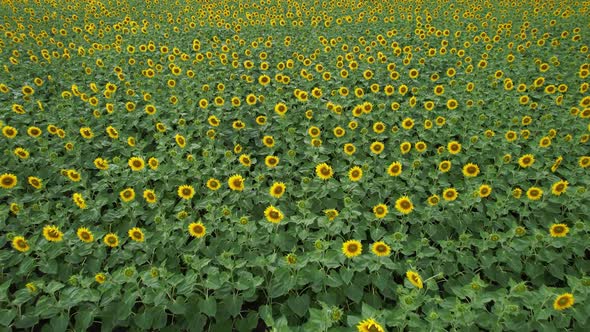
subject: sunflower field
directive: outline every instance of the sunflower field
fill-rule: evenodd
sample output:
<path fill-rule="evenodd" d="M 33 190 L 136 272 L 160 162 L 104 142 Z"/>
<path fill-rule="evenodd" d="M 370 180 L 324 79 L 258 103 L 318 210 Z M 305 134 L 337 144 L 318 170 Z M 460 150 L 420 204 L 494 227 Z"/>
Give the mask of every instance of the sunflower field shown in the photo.
<path fill-rule="evenodd" d="M 590 326 L 590 3 L 586 1 L 492 0 L 453 1 L 301 0 L 1 0 L 0 11 L 0 331 L 363 331 L 584 331 Z"/>

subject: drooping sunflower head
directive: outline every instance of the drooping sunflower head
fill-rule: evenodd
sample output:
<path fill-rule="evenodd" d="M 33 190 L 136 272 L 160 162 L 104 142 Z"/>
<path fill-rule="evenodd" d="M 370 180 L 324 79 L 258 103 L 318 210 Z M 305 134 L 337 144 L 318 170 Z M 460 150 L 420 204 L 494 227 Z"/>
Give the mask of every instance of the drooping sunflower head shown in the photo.
<path fill-rule="evenodd" d="M 410 270 L 406 272 L 406 276 L 410 283 L 416 287 L 420 289 L 424 288 L 423 287 L 423 283 L 422 279 L 418 273 Z"/>

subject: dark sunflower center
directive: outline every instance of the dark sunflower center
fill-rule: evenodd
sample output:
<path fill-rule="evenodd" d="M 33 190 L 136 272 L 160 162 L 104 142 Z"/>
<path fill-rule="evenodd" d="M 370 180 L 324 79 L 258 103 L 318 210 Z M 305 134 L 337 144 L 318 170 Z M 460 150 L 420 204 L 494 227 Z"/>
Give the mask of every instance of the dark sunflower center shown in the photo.
<path fill-rule="evenodd" d="M 380 151 L 381 150 L 381 146 L 379 145 L 375 145 L 374 148 L 375 151 Z"/>
<path fill-rule="evenodd" d="M 565 297 L 563 297 L 559 299 L 558 302 L 559 305 L 564 306 L 568 304 L 569 302 L 569 298 Z"/>
<path fill-rule="evenodd" d="M 182 191 L 183 195 L 187 196 L 191 194 L 191 190 L 188 188 L 184 188 Z"/>
<path fill-rule="evenodd" d="M 55 230 L 49 230 L 48 233 L 49 237 L 54 238 L 55 238 L 59 237 L 59 233 Z"/>
<path fill-rule="evenodd" d="M 242 181 L 240 179 L 236 179 L 233 181 L 233 185 L 236 187 L 240 187 L 242 185 Z"/>
<path fill-rule="evenodd" d="M 277 187 L 274 189 L 274 193 L 277 194 L 281 194 L 283 191 L 282 187 Z"/>
<path fill-rule="evenodd" d="M 2 181 L 3 184 L 8 186 L 13 184 L 14 180 L 10 177 L 5 177 Z"/>
<path fill-rule="evenodd" d="M 116 243 L 116 239 L 113 237 L 109 237 L 107 240 L 108 243 L 110 244 L 114 244 Z"/>
<path fill-rule="evenodd" d="M 488 193 L 488 189 L 486 188 L 482 188 L 481 190 L 481 194 L 483 194 L 484 195 Z"/>
<path fill-rule="evenodd" d="M 123 195 L 124 195 L 125 198 L 128 198 L 132 196 L 132 195 L 131 191 L 125 191 Z"/>
<path fill-rule="evenodd" d="M 562 191 L 564 189 L 564 185 L 562 184 L 558 184 L 556 187 L 556 191 Z"/>
<path fill-rule="evenodd" d="M 133 235 L 134 237 L 139 239 L 140 237 L 141 239 L 142 235 L 140 232 L 137 231 L 133 233 Z"/>
<path fill-rule="evenodd" d="M 278 219 L 279 217 L 279 213 L 276 211 L 271 211 L 269 214 L 269 216 L 273 219 Z"/>
<path fill-rule="evenodd" d="M 384 212 L 384 208 L 382 207 L 377 207 L 376 211 L 378 215 L 379 214 L 383 214 Z"/>
<path fill-rule="evenodd" d="M 446 193 L 446 196 L 450 198 L 454 197 L 454 192 L 450 191 Z"/>
<path fill-rule="evenodd" d="M 353 178 L 354 177 L 355 178 L 359 176 L 359 172 L 358 170 L 354 170 L 351 174 Z"/>
<path fill-rule="evenodd" d="M 324 167 L 320 170 L 320 171 L 322 175 L 325 175 L 326 176 L 330 174 L 330 170 L 328 168 Z"/>
<path fill-rule="evenodd" d="M 27 246 L 26 242 L 22 239 L 18 239 L 16 243 L 17 247 L 24 248 Z"/>
<path fill-rule="evenodd" d="M 271 165 L 276 163 L 276 159 L 272 158 L 270 158 L 268 162 L 270 163 L 268 164 L 272 164 Z"/>
<path fill-rule="evenodd" d="M 383 253 L 387 251 L 387 247 L 384 245 L 381 244 L 376 247 L 376 251 L 381 252 L 379 253 Z"/>
<path fill-rule="evenodd" d="M 401 202 L 400 205 L 403 209 L 409 209 L 411 206 L 410 202 L 409 202 L 405 200 Z"/>
<path fill-rule="evenodd" d="M 564 231 L 564 227 L 560 226 L 556 226 L 555 228 L 554 226 L 554 232 L 557 233 L 563 233 Z"/>
<path fill-rule="evenodd" d="M 141 162 L 137 160 L 136 160 L 134 161 L 133 162 L 133 166 L 137 168 L 141 167 Z"/>
<path fill-rule="evenodd" d="M 475 173 L 476 170 L 475 167 L 471 166 L 467 168 L 467 172 L 470 173 Z"/>
<path fill-rule="evenodd" d="M 358 245 L 356 244 L 349 244 L 347 249 L 348 249 L 349 252 L 354 253 L 358 250 Z"/>

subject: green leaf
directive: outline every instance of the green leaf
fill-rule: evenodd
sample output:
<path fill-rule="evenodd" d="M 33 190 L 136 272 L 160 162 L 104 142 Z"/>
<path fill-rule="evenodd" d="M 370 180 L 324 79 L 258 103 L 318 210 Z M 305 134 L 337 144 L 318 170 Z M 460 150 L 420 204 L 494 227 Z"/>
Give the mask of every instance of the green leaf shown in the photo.
<path fill-rule="evenodd" d="M 210 297 L 201 300 L 199 304 L 199 309 L 205 314 L 210 317 L 215 317 L 217 310 L 217 303 L 214 297 L 210 296 Z"/>
<path fill-rule="evenodd" d="M 52 331 L 60 332 L 65 331 L 68 326 L 69 321 L 69 317 L 65 314 L 63 313 L 59 315 L 54 317 L 50 320 L 50 324 L 52 329 Z"/>
<path fill-rule="evenodd" d="M 16 316 L 16 310 L 14 309 L 0 309 L 0 325 L 8 327 L 12 322 L 13 320 Z"/>
<path fill-rule="evenodd" d="M 287 299 L 287 304 L 291 310 L 300 317 L 304 317 L 307 313 L 309 308 L 310 298 L 309 296 L 306 292 L 304 295 L 298 296 L 294 295 L 290 296 L 288 300 Z"/>
<path fill-rule="evenodd" d="M 95 317 L 94 310 L 92 309 L 81 309 L 76 313 L 75 320 L 75 327 L 76 331 L 83 331 L 87 330 L 89 326 L 93 323 L 94 315 Z"/>

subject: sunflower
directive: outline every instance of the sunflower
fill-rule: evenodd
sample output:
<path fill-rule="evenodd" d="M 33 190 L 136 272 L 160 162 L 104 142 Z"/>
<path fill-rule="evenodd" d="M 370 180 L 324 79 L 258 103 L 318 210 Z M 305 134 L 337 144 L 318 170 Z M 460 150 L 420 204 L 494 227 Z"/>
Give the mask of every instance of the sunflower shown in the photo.
<path fill-rule="evenodd" d="M 13 248 L 21 252 L 26 252 L 30 250 L 30 247 L 28 243 L 24 237 L 22 236 L 15 236 L 12 240 L 12 242 L 11 243 Z"/>
<path fill-rule="evenodd" d="M 109 166 L 108 161 L 104 159 L 99 157 L 100 158 L 96 158 L 93 163 L 94 163 L 95 167 L 100 170 L 108 170 Z"/>
<path fill-rule="evenodd" d="M 551 172 L 553 172 L 554 173 L 560 165 L 563 160 L 563 157 L 561 156 L 559 156 L 554 162 L 551 168 Z"/>
<path fill-rule="evenodd" d="M 32 137 L 38 137 L 42 134 L 42 130 L 38 127 L 32 126 L 27 129 L 27 134 Z"/>
<path fill-rule="evenodd" d="M 119 239 L 117 235 L 113 233 L 109 233 L 104 236 L 103 241 L 104 244 L 112 248 L 117 247 L 119 244 Z"/>
<path fill-rule="evenodd" d="M 134 200 L 135 198 L 135 192 L 133 188 L 126 188 L 120 192 L 120 197 L 123 202 L 127 203 Z"/>
<path fill-rule="evenodd" d="M 408 196 L 402 196 L 396 200 L 395 207 L 400 213 L 404 214 L 408 214 L 412 212 L 414 208 L 413 204 Z"/>
<path fill-rule="evenodd" d="M 427 144 L 424 142 L 420 141 L 416 143 L 415 142 L 415 146 L 416 150 L 420 153 L 424 152 L 427 148 Z"/>
<path fill-rule="evenodd" d="M 428 204 L 431 206 L 435 206 L 439 203 L 440 199 L 438 195 L 434 194 L 430 196 L 429 196 L 427 200 Z"/>
<path fill-rule="evenodd" d="M 195 191 L 193 187 L 194 186 L 189 185 L 182 185 L 178 187 L 177 193 L 179 197 L 185 200 L 189 200 L 195 195 Z"/>
<path fill-rule="evenodd" d="M 157 199 L 157 197 L 153 189 L 147 189 L 143 191 L 143 196 L 145 200 L 148 204 L 152 204 L 156 203 Z"/>
<path fill-rule="evenodd" d="M 84 227 L 79 227 L 76 233 L 78 237 L 81 241 L 86 243 L 90 243 L 94 241 L 94 237 L 92 233 L 88 228 Z"/>
<path fill-rule="evenodd" d="M 318 164 L 315 169 L 316 173 L 316 174 L 319 178 L 323 180 L 327 180 L 331 178 L 333 175 L 333 171 L 332 167 L 325 163 Z"/>
<path fill-rule="evenodd" d="M 43 228 L 43 236 L 44 236 L 46 240 L 53 242 L 59 242 L 63 240 L 63 234 L 59 229 L 57 226 L 52 225 L 48 225 Z"/>
<path fill-rule="evenodd" d="M 232 127 L 237 130 L 240 130 L 245 128 L 245 124 L 244 122 L 240 120 L 237 120 L 232 122 Z"/>
<path fill-rule="evenodd" d="M 348 175 L 348 176 L 351 182 L 356 182 L 362 179 L 363 173 L 362 168 L 358 167 L 359 166 L 354 166 L 349 170 Z"/>
<path fill-rule="evenodd" d="M 264 210 L 264 214 L 266 218 L 269 222 L 277 224 L 278 223 L 284 218 L 284 216 L 282 212 L 274 206 L 270 205 Z"/>
<path fill-rule="evenodd" d="M 568 181 L 561 180 L 552 184 L 551 190 L 553 195 L 559 196 L 567 190 L 568 186 Z"/>
<path fill-rule="evenodd" d="M 90 139 L 94 137 L 94 135 L 91 129 L 92 128 L 87 127 L 83 127 L 79 129 L 81 136 L 86 139 Z"/>
<path fill-rule="evenodd" d="M 75 193 L 72 195 L 72 199 L 77 206 L 81 209 L 86 209 L 87 207 L 86 203 L 84 199 L 81 194 L 77 193 Z"/>
<path fill-rule="evenodd" d="M 382 203 L 381 204 L 375 205 L 373 208 L 373 212 L 376 218 L 381 219 L 385 217 L 388 213 L 388 206 Z"/>
<path fill-rule="evenodd" d="M 157 170 L 159 166 L 159 162 L 157 158 L 151 157 L 148 161 L 148 166 L 153 170 Z"/>
<path fill-rule="evenodd" d="M 560 311 L 568 308 L 572 306 L 575 303 L 575 299 L 572 293 L 565 293 L 560 295 L 555 299 L 555 300 L 553 304 L 554 309 L 556 310 L 560 310 Z"/>
<path fill-rule="evenodd" d="M 312 126 L 308 129 L 308 133 L 312 138 L 316 138 L 320 136 L 321 132 L 321 131 L 318 127 L 314 126 Z"/>
<path fill-rule="evenodd" d="M 36 189 L 41 189 L 43 185 L 42 182 L 42 180 L 40 178 L 32 176 L 29 176 L 28 179 L 28 183 L 33 187 Z"/>
<path fill-rule="evenodd" d="M 283 103 L 277 103 L 274 108 L 274 110 L 278 115 L 283 116 L 284 116 L 288 109 L 286 105 Z"/>
<path fill-rule="evenodd" d="M 279 162 L 279 158 L 275 156 L 266 156 L 265 159 L 265 165 L 269 168 L 273 168 L 277 166 Z"/>
<path fill-rule="evenodd" d="M 590 165 L 590 156 L 581 156 L 578 161 L 578 165 L 582 168 L 588 168 Z"/>
<path fill-rule="evenodd" d="M 543 136 L 539 142 L 539 146 L 543 148 L 549 147 L 550 146 L 552 142 L 550 137 L 545 136 L 544 138 Z"/>
<path fill-rule="evenodd" d="M 129 238 L 130 237 L 133 241 L 140 242 L 144 242 L 145 236 L 144 238 L 144 234 L 140 228 L 136 227 L 132 228 L 128 231 Z"/>
<path fill-rule="evenodd" d="M 112 139 L 117 139 L 119 137 L 119 133 L 118 132 L 114 127 L 110 126 L 109 125 L 106 129 L 106 132 L 108 136 Z"/>
<path fill-rule="evenodd" d="M 145 167 L 145 163 L 142 157 L 133 157 L 128 160 L 128 164 L 132 171 L 140 171 Z"/>
<path fill-rule="evenodd" d="M 338 210 L 334 209 L 326 209 L 328 210 L 324 210 L 324 212 L 329 221 L 333 221 L 339 214 Z"/>
<path fill-rule="evenodd" d="M 454 201 L 458 197 L 458 193 L 456 189 L 452 188 L 448 188 L 444 190 L 442 196 L 443 194 L 443 199 L 447 201 Z"/>
<path fill-rule="evenodd" d="M 412 284 L 416 287 L 420 289 L 424 288 L 423 287 L 423 283 L 422 279 L 418 273 L 410 270 L 406 272 L 406 276 L 407 278 L 410 282 Z"/>
<path fill-rule="evenodd" d="M 550 233 L 551 237 L 565 237 L 569 231 L 569 227 L 565 224 L 553 224 L 550 228 Z"/>
<path fill-rule="evenodd" d="M 175 140 L 177 144 L 180 148 L 184 148 L 186 145 L 186 141 L 185 137 L 179 134 L 176 134 L 175 136 Z"/>
<path fill-rule="evenodd" d="M 358 322 L 357 327 L 358 332 L 382 332 L 386 331 L 384 329 L 381 325 L 371 318 Z"/>
<path fill-rule="evenodd" d="M 106 281 L 106 275 L 103 273 L 97 273 L 94 278 L 97 283 L 102 284 Z"/>
<path fill-rule="evenodd" d="M 449 171 L 451 168 L 451 161 L 447 160 L 446 160 L 439 162 L 438 168 L 441 172 L 445 173 Z"/>
<path fill-rule="evenodd" d="M 342 252 L 349 258 L 355 257 L 361 254 L 362 252 L 362 245 L 360 241 L 354 240 L 350 240 L 345 242 L 344 242 L 342 246 Z"/>
<path fill-rule="evenodd" d="M 519 165 L 523 168 L 527 168 L 531 166 L 532 166 L 535 161 L 535 157 L 531 154 L 526 154 L 522 156 L 518 159 L 518 161 Z"/>
<path fill-rule="evenodd" d="M 235 174 L 228 179 L 228 185 L 231 190 L 238 191 L 243 191 L 244 189 L 244 180 L 242 176 L 240 175 Z"/>
<path fill-rule="evenodd" d="M 377 155 L 383 152 L 384 146 L 384 144 L 380 142 L 374 142 L 370 145 L 370 149 L 372 153 Z"/>
<path fill-rule="evenodd" d="M 543 194 L 543 190 L 540 188 L 536 187 L 532 187 L 528 189 L 526 193 L 527 197 L 531 200 L 540 200 Z"/>
<path fill-rule="evenodd" d="M 375 242 L 372 246 L 372 252 L 376 255 L 381 257 L 385 256 L 389 256 L 391 249 L 388 245 L 381 241 L 377 242 Z"/>
<path fill-rule="evenodd" d="M 412 129 L 414 125 L 414 120 L 411 118 L 405 118 L 402 122 L 402 128 L 406 129 L 407 130 Z"/>
<path fill-rule="evenodd" d="M 388 175 L 395 177 L 399 176 L 402 172 L 403 168 L 401 163 L 397 161 L 395 162 L 393 162 L 388 166 L 387 171 Z"/>
<path fill-rule="evenodd" d="M 402 154 L 408 154 L 406 153 L 410 152 L 412 146 L 410 142 L 405 141 L 400 144 L 400 150 Z"/>
<path fill-rule="evenodd" d="M 10 189 L 16 186 L 18 182 L 17 176 L 13 174 L 9 173 L 5 173 L 1 175 L 0 176 L 0 187 L 7 189 Z"/>
<path fill-rule="evenodd" d="M 219 189 L 221 185 L 219 180 L 218 180 L 214 178 L 209 178 L 206 184 L 206 185 L 210 190 L 215 191 Z"/>
<path fill-rule="evenodd" d="M 356 148 L 352 143 L 348 143 L 344 145 L 343 149 L 344 153 L 345 153 L 350 156 L 356 152 Z"/>
<path fill-rule="evenodd" d="M 272 197 L 279 198 L 285 193 L 286 189 L 286 185 L 282 182 L 274 182 L 270 188 L 269 193 Z"/>
<path fill-rule="evenodd" d="M 22 159 L 26 159 L 29 158 L 30 154 L 29 153 L 26 149 L 19 147 L 18 147 L 14 150 L 14 154 L 18 157 Z"/>
<path fill-rule="evenodd" d="M 492 187 L 486 184 L 482 184 L 479 188 L 478 193 L 480 197 L 484 198 L 490 196 L 490 195 L 492 191 Z"/>
<path fill-rule="evenodd" d="M 459 142 L 455 141 L 452 141 L 447 144 L 447 148 L 449 152 L 449 153 L 454 155 L 460 153 L 462 148 L 461 144 Z"/>
<path fill-rule="evenodd" d="M 197 238 L 201 238 L 206 235 L 206 226 L 204 226 L 200 221 L 198 222 L 194 222 L 189 224 L 188 229 L 188 231 L 190 235 Z"/>
<path fill-rule="evenodd" d="M 512 142 L 515 141 L 518 137 L 517 133 L 514 131 L 511 130 L 507 132 L 506 131 L 505 138 L 508 142 Z"/>
<path fill-rule="evenodd" d="M 275 145 L 275 141 L 273 137 L 274 136 L 265 135 L 262 140 L 263 144 L 267 147 L 273 147 Z"/>
<path fill-rule="evenodd" d="M 2 128 L 2 132 L 4 136 L 11 139 L 15 137 L 18 133 L 18 131 L 16 128 L 9 126 L 5 126 Z"/>
<path fill-rule="evenodd" d="M 469 163 L 465 165 L 462 170 L 464 176 L 467 177 L 474 177 L 478 175 L 480 170 L 479 169 L 478 165 L 471 163 Z"/>
<path fill-rule="evenodd" d="M 334 137 L 335 135 L 338 139 L 339 138 L 344 136 L 346 132 L 342 127 L 339 126 L 335 128 L 334 127 L 333 131 Z"/>
<path fill-rule="evenodd" d="M 79 182 L 81 179 L 81 177 L 80 173 L 75 170 L 71 169 L 72 170 L 67 170 L 67 176 L 70 180 L 74 182 Z"/>

